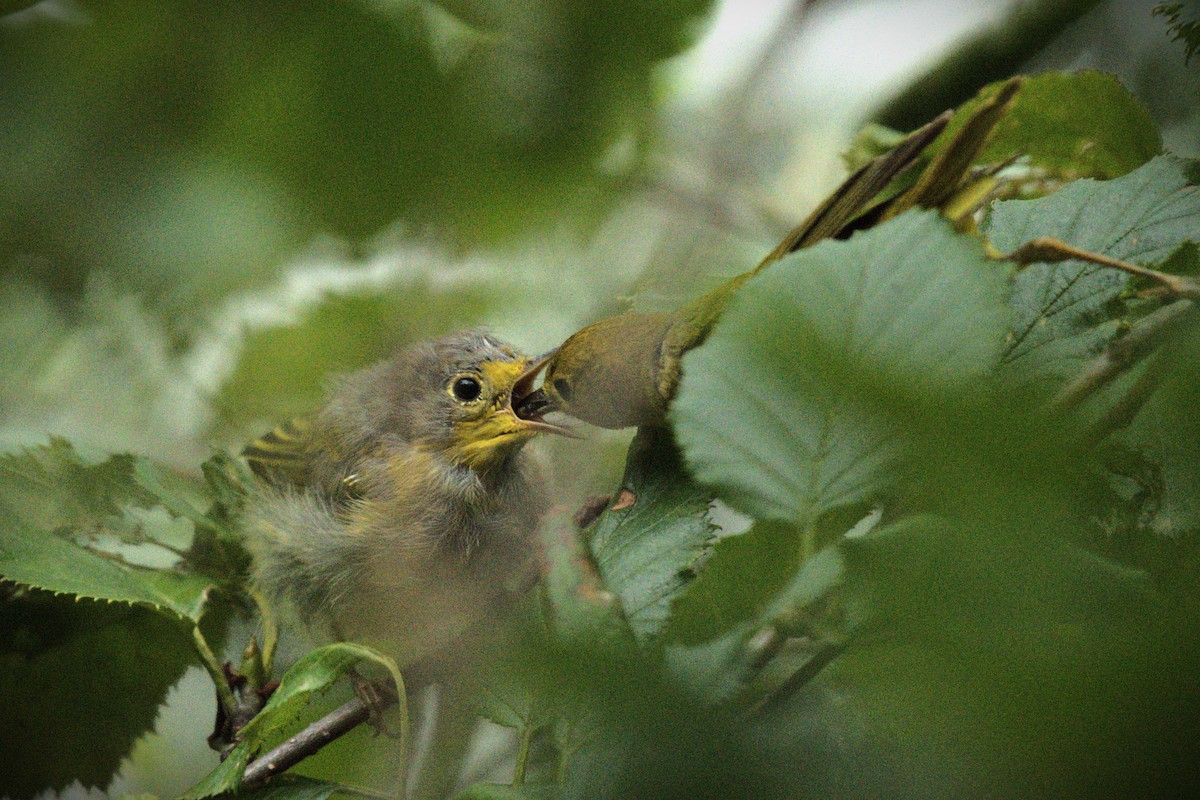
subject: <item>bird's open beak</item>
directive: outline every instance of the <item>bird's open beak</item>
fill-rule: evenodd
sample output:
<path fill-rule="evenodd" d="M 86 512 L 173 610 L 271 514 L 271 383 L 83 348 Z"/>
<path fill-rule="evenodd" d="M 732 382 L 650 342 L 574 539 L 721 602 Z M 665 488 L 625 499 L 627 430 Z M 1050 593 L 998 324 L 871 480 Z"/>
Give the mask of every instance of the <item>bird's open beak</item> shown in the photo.
<path fill-rule="evenodd" d="M 551 350 L 531 362 L 517 379 L 512 388 L 509 400 L 510 407 L 518 418 L 535 430 L 554 433 L 572 438 L 583 438 L 569 427 L 545 421 L 543 415 L 558 410 L 557 404 L 540 388 L 534 389 L 534 383 L 558 350 Z"/>

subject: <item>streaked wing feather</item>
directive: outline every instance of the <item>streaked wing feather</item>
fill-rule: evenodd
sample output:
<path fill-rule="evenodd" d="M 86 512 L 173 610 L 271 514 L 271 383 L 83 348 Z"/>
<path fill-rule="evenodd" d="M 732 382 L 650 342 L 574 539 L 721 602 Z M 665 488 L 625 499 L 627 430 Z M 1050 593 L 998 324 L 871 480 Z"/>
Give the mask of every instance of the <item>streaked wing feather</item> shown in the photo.
<path fill-rule="evenodd" d="M 242 456 L 246 458 L 251 468 L 259 477 L 274 483 L 284 482 L 303 486 L 308 480 L 308 457 L 312 431 L 312 422 L 309 418 L 297 417 L 277 427 L 246 446 L 242 451 Z"/>

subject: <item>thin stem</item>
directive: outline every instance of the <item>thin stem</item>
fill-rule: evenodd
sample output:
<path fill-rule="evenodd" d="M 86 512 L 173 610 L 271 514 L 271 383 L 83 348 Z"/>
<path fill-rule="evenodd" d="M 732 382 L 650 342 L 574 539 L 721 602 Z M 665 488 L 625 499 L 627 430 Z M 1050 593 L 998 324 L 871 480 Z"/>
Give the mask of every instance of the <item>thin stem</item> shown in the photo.
<path fill-rule="evenodd" d="M 1068 260 L 1079 260 L 1117 269 L 1129 274 L 1149 279 L 1159 284 L 1172 295 L 1179 298 L 1200 299 L 1200 286 L 1185 277 L 1162 272 L 1075 247 L 1052 237 L 1038 237 L 1023 245 L 1006 257 L 1023 265 L 1031 263 L 1056 263 Z"/>
<path fill-rule="evenodd" d="M 810 522 L 804 526 L 801 532 L 801 564 L 806 564 L 816 552 L 816 534 L 815 525 Z"/>
<path fill-rule="evenodd" d="M 279 628 L 271 606 L 264 596 L 255 588 L 247 586 L 246 591 L 257 607 L 263 626 L 262 661 L 265 676 L 269 679 L 273 672 L 273 663 L 277 648 L 279 637 Z"/>
<path fill-rule="evenodd" d="M 1152 361 L 1120 400 L 1099 419 L 1089 427 L 1081 441 L 1085 448 L 1089 448 L 1097 444 L 1111 434 L 1129 425 L 1157 388 L 1162 378 L 1161 354 Z"/>
<path fill-rule="evenodd" d="M 1191 300 L 1181 299 L 1157 310 L 1133 325 L 1125 335 L 1112 341 L 1104 351 L 1092 361 L 1076 379 L 1066 386 L 1050 403 L 1051 410 L 1068 411 L 1077 407 L 1094 394 L 1155 350 L 1178 328 L 1193 320 L 1197 305 Z"/>
<path fill-rule="evenodd" d="M 513 776 L 511 785 L 515 787 L 522 786 L 525 780 L 527 766 L 534 730 L 534 726 L 530 724 L 524 724 L 521 729 Z"/>
<path fill-rule="evenodd" d="M 772 693 L 763 698 L 752 710 L 757 711 L 766 711 L 779 707 L 785 701 L 806 685 L 823 669 L 845 650 L 846 645 L 842 643 L 828 643 L 823 646 Z"/>
<path fill-rule="evenodd" d="M 192 631 L 193 643 L 203 665 L 208 672 L 215 686 L 219 704 L 226 719 L 236 719 L 238 707 L 233 691 L 223 668 L 202 633 L 198 625 L 194 625 Z"/>

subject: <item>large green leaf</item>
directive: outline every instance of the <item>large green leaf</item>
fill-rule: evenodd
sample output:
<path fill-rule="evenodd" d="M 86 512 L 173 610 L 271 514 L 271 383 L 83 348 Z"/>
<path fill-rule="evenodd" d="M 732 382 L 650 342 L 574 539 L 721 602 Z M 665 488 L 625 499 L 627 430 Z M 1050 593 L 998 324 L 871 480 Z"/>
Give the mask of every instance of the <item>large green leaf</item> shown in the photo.
<path fill-rule="evenodd" d="M 297 720 L 314 695 L 325 692 L 357 663 L 365 661 L 385 667 L 402 699 L 404 695 L 404 684 L 394 662 L 386 656 L 366 646 L 343 642 L 324 646 L 309 653 L 293 665 L 283 676 L 279 685 L 262 711 L 241 730 L 238 744 L 227 755 L 219 767 L 186 792 L 184 798 L 205 798 L 237 790 L 248 762 L 261 750 L 277 741 L 294 726 Z M 407 710 L 403 701 L 400 705 L 401 726 L 407 728 Z"/>
<path fill-rule="evenodd" d="M 5 579 L 30 586 L 79 597 L 140 604 L 156 609 L 168 610 L 181 617 L 197 622 L 213 585 L 207 578 L 182 572 L 140 568 L 130 564 L 116 556 L 84 548 L 51 532 L 40 531 L 14 519 L 0 529 L 0 573 Z M 12 511 L 0 503 L 0 513 L 11 515 Z"/>
<path fill-rule="evenodd" d="M 686 585 L 694 567 L 713 537 L 715 528 L 708 518 L 711 493 L 693 483 L 687 475 L 674 444 L 664 431 L 642 430 L 631 446 L 620 493 L 615 498 L 617 508 L 609 508 L 594 524 L 589 545 L 605 587 L 618 597 L 628 623 L 640 641 L 655 638 L 667 621 L 671 601 Z"/>
<path fill-rule="evenodd" d="M 1049 196 L 1033 200 L 999 202 L 985 225 L 985 231 L 997 248 L 1006 253 L 1039 236 L 1055 237 L 1077 247 L 1146 266 L 1165 261 L 1185 242 L 1200 239 L 1200 192 L 1197 163 L 1163 155 L 1122 177 L 1102 182 L 1088 179 L 1077 181 Z M 1119 297 L 1129 281 L 1126 275 L 1113 269 L 1074 261 L 1053 264 L 1034 264 L 1017 273 L 1012 292 L 1015 320 L 1004 358 L 1006 369 L 1022 381 L 1057 380 L 1073 375 L 1116 333 L 1117 321 L 1109 304 Z"/>
<path fill-rule="evenodd" d="M 911 393 L 970 393 L 994 369 L 1007 325 L 1003 269 L 986 259 L 979 241 L 957 234 L 933 212 L 910 213 L 844 242 L 826 242 L 787 257 L 740 289 L 707 342 L 684 357 L 684 378 L 673 408 L 674 428 L 696 478 L 717 488 L 723 499 L 757 517 L 809 525 L 826 511 L 871 500 L 893 483 L 898 442 L 894 426 L 904 413 L 902 407 L 882 411 L 888 400 L 876 383 L 883 381 Z"/>
<path fill-rule="evenodd" d="M 88 598 L 139 604 L 197 622 L 213 585 L 212 581 L 183 569 L 182 554 L 192 543 L 195 520 L 205 520 L 190 502 L 191 493 L 147 461 L 130 455 L 116 455 L 105 459 L 81 457 L 67 442 L 56 439 L 47 446 L 0 457 L 0 503 L 5 519 L 0 526 L 0 577 L 37 588 Z"/>
<path fill-rule="evenodd" d="M 144 608 L 85 601 L 25 590 L 14 590 L 11 584 L 0 585 L 0 705 L 4 731 L 0 775 L 2 793 L 16 800 L 23 800 L 46 790 L 62 790 L 77 780 L 87 787 L 106 787 L 136 740 L 153 728 L 160 704 L 194 658 L 190 638 L 180 624 Z"/>

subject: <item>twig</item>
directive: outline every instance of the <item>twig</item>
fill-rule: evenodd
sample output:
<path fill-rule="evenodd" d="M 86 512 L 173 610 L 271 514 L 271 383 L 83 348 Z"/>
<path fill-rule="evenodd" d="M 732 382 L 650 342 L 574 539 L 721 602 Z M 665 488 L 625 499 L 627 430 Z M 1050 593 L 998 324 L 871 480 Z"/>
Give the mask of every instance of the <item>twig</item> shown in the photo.
<path fill-rule="evenodd" d="M 1088 428 L 1081 442 L 1085 449 L 1091 448 L 1111 434 L 1129 425 L 1143 406 L 1153 394 L 1162 379 L 1161 353 L 1137 379 L 1134 384 L 1118 402 Z"/>
<path fill-rule="evenodd" d="M 1021 246 L 1005 258 L 1023 265 L 1033 263 L 1056 263 L 1068 260 L 1079 260 L 1117 269 L 1132 275 L 1146 278 L 1156 282 L 1172 295 L 1179 298 L 1200 299 L 1200 285 L 1182 276 L 1169 274 L 1075 247 L 1053 237 L 1038 237 Z"/>
<path fill-rule="evenodd" d="M 511 785 L 515 787 L 522 786 L 525 782 L 527 767 L 534 731 L 534 725 L 526 723 L 521 727 L 518 748 Z"/>
<path fill-rule="evenodd" d="M 250 785 L 257 784 L 285 771 L 370 719 L 373 710 L 360 698 L 355 697 L 308 726 L 297 734 L 251 762 L 246 768 L 243 777 L 243 784 Z M 379 711 L 397 701 L 389 695 L 380 699 Z"/>
<path fill-rule="evenodd" d="M 1180 327 L 1190 321 L 1197 307 L 1192 300 L 1180 299 L 1153 312 L 1132 326 L 1127 334 L 1110 342 L 1104 351 L 1092 361 L 1084 371 L 1052 400 L 1049 407 L 1053 411 L 1068 411 L 1077 407 L 1084 401 L 1152 352 Z"/>
<path fill-rule="evenodd" d="M 213 681 L 221 713 L 226 720 L 231 720 L 236 717 L 238 705 L 228 678 L 219 660 L 212 650 L 198 625 L 192 628 L 193 644 L 202 664 Z"/>
<path fill-rule="evenodd" d="M 247 586 L 245 590 L 257 607 L 263 628 L 262 661 L 265 675 L 271 675 L 273 671 L 275 654 L 277 649 L 279 634 L 278 624 L 272 607 L 262 593 L 252 586 Z"/>
<path fill-rule="evenodd" d="M 766 696 L 753 707 L 753 711 L 760 712 L 773 710 L 810 682 L 823 669 L 845 650 L 846 645 L 842 643 L 826 643 L 812 657 L 793 673 L 773 692 Z"/>

